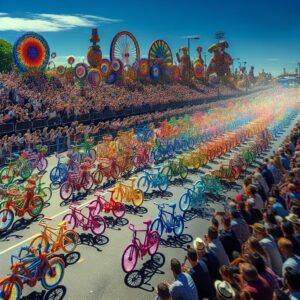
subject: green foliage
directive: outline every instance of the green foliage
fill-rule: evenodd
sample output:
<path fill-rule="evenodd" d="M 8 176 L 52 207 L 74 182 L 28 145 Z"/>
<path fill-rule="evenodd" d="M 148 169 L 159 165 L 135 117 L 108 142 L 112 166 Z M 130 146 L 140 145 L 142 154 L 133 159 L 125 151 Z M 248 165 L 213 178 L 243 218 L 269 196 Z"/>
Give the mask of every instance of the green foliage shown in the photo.
<path fill-rule="evenodd" d="M 12 69 L 13 57 L 13 45 L 5 40 L 4 39 L 0 39 L 0 72 L 7 72 L 11 70 Z"/>

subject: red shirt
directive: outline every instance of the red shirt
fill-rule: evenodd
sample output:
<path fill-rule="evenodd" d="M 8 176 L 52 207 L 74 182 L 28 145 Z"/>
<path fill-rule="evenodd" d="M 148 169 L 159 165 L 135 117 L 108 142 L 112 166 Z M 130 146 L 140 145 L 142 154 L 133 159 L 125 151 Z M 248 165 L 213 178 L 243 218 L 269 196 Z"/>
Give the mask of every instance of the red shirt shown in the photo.
<path fill-rule="evenodd" d="M 259 276 L 259 278 L 257 281 L 253 281 L 245 282 L 244 289 L 244 290 L 250 294 L 252 299 L 255 300 L 272 300 L 273 298 L 273 290 L 267 280 Z"/>

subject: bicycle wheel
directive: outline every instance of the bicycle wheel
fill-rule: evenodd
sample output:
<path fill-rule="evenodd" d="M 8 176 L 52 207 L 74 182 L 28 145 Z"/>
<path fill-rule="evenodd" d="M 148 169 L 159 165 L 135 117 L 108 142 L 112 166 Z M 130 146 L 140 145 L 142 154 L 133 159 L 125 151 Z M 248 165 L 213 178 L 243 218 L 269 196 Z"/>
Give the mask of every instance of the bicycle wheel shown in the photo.
<path fill-rule="evenodd" d="M 63 218 L 64 221 L 67 221 L 66 227 L 68 230 L 72 230 L 76 228 L 76 218 L 73 214 L 69 213 L 70 214 L 66 214 Z"/>
<path fill-rule="evenodd" d="M 50 178 L 51 182 L 55 182 L 60 181 L 61 175 L 61 169 L 59 167 L 55 167 L 51 169 L 50 174 Z"/>
<path fill-rule="evenodd" d="M 182 211 L 184 211 L 188 210 L 191 201 L 189 193 L 186 193 L 182 195 L 179 201 L 179 206 Z"/>
<path fill-rule="evenodd" d="M 32 169 L 29 165 L 25 164 L 25 165 L 21 167 L 21 171 L 20 175 L 23 180 L 24 180 L 30 177 L 32 173 Z"/>
<path fill-rule="evenodd" d="M 8 278 L 6 279 L 4 279 L 3 282 L 0 282 L 0 300 L 17 300 L 21 299 L 22 291 L 22 290 L 18 282 L 17 281 L 11 282 L 12 281 Z"/>
<path fill-rule="evenodd" d="M 70 199 L 71 195 L 72 196 L 74 189 L 73 185 L 67 182 L 65 182 L 60 188 L 60 195 L 61 199 L 65 201 L 69 199 Z"/>
<path fill-rule="evenodd" d="M 120 171 L 119 167 L 116 165 L 113 167 L 112 167 L 110 175 L 113 179 L 117 179 L 119 177 Z"/>
<path fill-rule="evenodd" d="M 158 232 L 156 231 L 150 231 L 147 236 L 147 242 L 148 252 L 151 256 L 155 254 L 156 253 L 160 243 L 160 236 Z"/>
<path fill-rule="evenodd" d="M 36 249 L 40 247 L 41 247 L 41 252 L 45 252 L 48 244 L 47 240 L 42 236 L 44 235 L 39 235 L 33 239 L 30 243 L 29 247 L 32 248 Z"/>
<path fill-rule="evenodd" d="M 98 186 L 102 183 L 103 177 L 103 175 L 101 171 L 99 170 L 97 170 L 93 173 L 92 178 L 93 176 L 93 181 L 96 186 Z"/>
<path fill-rule="evenodd" d="M 84 176 L 82 183 L 83 187 L 86 191 L 89 191 L 92 187 L 93 183 L 93 179 L 91 175 L 88 173 L 87 172 Z"/>
<path fill-rule="evenodd" d="M 52 196 L 52 190 L 48 187 L 44 187 L 43 189 L 42 187 L 40 194 L 42 197 L 44 201 L 45 204 L 46 202 L 47 204 L 48 200 L 49 202 Z"/>
<path fill-rule="evenodd" d="M 184 229 L 184 221 L 182 217 L 183 216 L 178 215 L 176 217 L 175 215 L 174 223 L 174 227 L 173 231 L 176 236 L 180 236 L 182 233 Z"/>
<path fill-rule="evenodd" d="M 41 157 L 41 160 L 40 158 L 37 164 L 37 168 L 39 171 L 43 171 L 47 169 L 48 163 L 47 159 L 45 157 Z"/>
<path fill-rule="evenodd" d="M 140 178 L 139 179 L 137 183 L 137 187 L 143 190 L 145 194 L 146 193 L 147 193 L 150 187 L 150 182 L 147 176 L 143 176 Z"/>
<path fill-rule="evenodd" d="M 8 167 L 4 167 L 0 172 L 0 177 L 1 183 L 5 184 L 6 185 L 11 184 L 13 182 L 14 176 L 13 168 Z"/>
<path fill-rule="evenodd" d="M 179 173 L 181 178 L 184 179 L 186 178 L 188 174 L 188 170 L 186 166 L 182 165 L 180 165 L 179 168 Z"/>
<path fill-rule="evenodd" d="M 123 200 L 123 195 L 122 188 L 118 187 L 117 187 L 113 189 L 112 198 L 115 202 L 122 202 Z"/>
<path fill-rule="evenodd" d="M 204 154 L 202 154 L 200 155 L 201 165 L 206 166 L 208 162 L 208 159 L 206 155 Z"/>
<path fill-rule="evenodd" d="M 167 191 L 169 185 L 168 181 L 168 177 L 162 174 L 160 174 L 160 181 L 158 187 L 161 192 L 163 192 Z"/>
<path fill-rule="evenodd" d="M 91 221 L 91 230 L 93 233 L 94 234 L 99 236 L 103 234 L 106 228 L 106 223 L 105 219 L 99 216 L 94 215 Z"/>
<path fill-rule="evenodd" d="M 91 160 L 92 165 L 95 161 L 96 159 L 96 151 L 94 149 L 90 149 L 92 150 L 89 150 L 89 154 L 88 155 L 91 159 Z"/>
<path fill-rule="evenodd" d="M 132 202 L 135 207 L 137 207 L 141 206 L 144 200 L 144 192 L 140 189 L 135 189 L 132 194 L 133 198 L 132 196 Z"/>
<path fill-rule="evenodd" d="M 3 208 L 5 209 L 0 210 L 0 232 L 2 232 L 6 230 L 12 225 L 14 218 L 14 214 L 12 210 L 7 208 Z"/>
<path fill-rule="evenodd" d="M 95 215 L 99 215 L 100 213 L 103 209 L 103 205 L 101 199 L 100 201 L 96 200 L 92 201 L 89 205 L 95 208 L 92 210 L 92 214 Z"/>
<path fill-rule="evenodd" d="M 192 165 L 193 163 L 193 168 L 195 169 L 199 169 L 201 164 L 200 161 L 199 157 L 194 157 L 193 160 Z"/>
<path fill-rule="evenodd" d="M 49 290 L 55 288 L 61 281 L 63 279 L 65 267 L 64 268 L 64 263 L 62 259 L 57 257 L 56 257 L 49 259 L 49 267 L 45 270 L 44 275 L 41 279 L 41 283 L 44 288 Z"/>
<path fill-rule="evenodd" d="M 138 258 L 138 252 L 139 252 L 138 248 L 134 244 L 130 244 L 125 250 L 122 256 L 122 267 L 123 271 L 127 273 L 131 272 L 135 268 Z"/>
<path fill-rule="evenodd" d="M 71 230 L 66 230 L 63 235 L 62 238 L 62 248 L 65 253 L 69 253 L 73 252 L 76 248 L 78 243 L 78 235 L 75 231 Z"/>
<path fill-rule="evenodd" d="M 156 218 L 156 220 L 155 218 L 151 224 L 150 230 L 152 231 L 156 231 L 158 232 L 160 236 L 162 236 L 164 228 L 162 220 L 160 218 Z"/>
<path fill-rule="evenodd" d="M 29 201 L 29 207 L 33 207 L 29 210 L 28 209 L 28 213 L 31 217 L 35 217 L 38 216 L 41 212 L 44 206 L 44 202 L 42 197 L 38 195 L 36 195 L 33 199 Z"/>
<path fill-rule="evenodd" d="M 113 205 L 112 212 L 114 216 L 118 218 L 122 218 L 124 216 L 126 209 L 126 207 L 124 203 L 118 202 L 117 202 L 113 203 Z"/>
<path fill-rule="evenodd" d="M 167 177 L 170 182 L 172 179 L 172 171 L 171 167 L 167 165 L 168 166 L 164 166 L 161 171 L 161 174 L 166 175 L 164 176 L 168 176 Z"/>
<path fill-rule="evenodd" d="M 154 158 L 155 162 L 159 162 L 162 158 L 162 152 L 160 148 L 157 148 L 154 152 Z"/>

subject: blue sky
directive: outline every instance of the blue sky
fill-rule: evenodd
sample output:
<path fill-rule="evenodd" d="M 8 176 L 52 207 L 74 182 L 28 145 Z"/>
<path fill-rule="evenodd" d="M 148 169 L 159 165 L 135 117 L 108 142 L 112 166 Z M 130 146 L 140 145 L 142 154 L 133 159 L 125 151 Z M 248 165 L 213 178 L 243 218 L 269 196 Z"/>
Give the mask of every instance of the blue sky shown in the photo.
<path fill-rule="evenodd" d="M 52 52 L 56 52 L 58 56 L 57 63 L 64 62 L 69 54 L 78 57 L 84 57 L 89 46 L 89 38 L 92 27 L 97 27 L 101 38 L 100 46 L 104 55 L 108 55 L 111 41 L 116 33 L 123 30 L 127 30 L 133 33 L 139 42 L 142 56 L 147 56 L 149 46 L 156 39 L 163 39 L 168 42 L 173 52 L 174 57 L 177 50 L 188 42 L 182 37 L 190 35 L 198 35 L 202 40 L 192 42 L 192 49 L 199 45 L 203 46 L 205 50 L 215 41 L 214 33 L 221 30 L 225 32 L 225 38 L 230 43 L 229 53 L 234 57 L 239 57 L 243 61 L 248 61 L 247 66 L 254 65 L 257 73 L 263 68 L 276 74 L 280 73 L 284 66 L 289 70 L 294 70 L 297 62 L 300 62 L 300 0 L 287 0 L 283 1 L 275 0 L 225 0 L 204 1 L 200 0 L 186 1 L 154 0 L 150 1 L 130 0 L 123 1 L 117 0 L 106 1 L 100 0 L 51 0 L 0 0 L 0 37 L 13 42 L 24 32 L 29 30 L 39 32 L 47 39 Z M 191 56 L 195 56 L 194 50 Z"/>

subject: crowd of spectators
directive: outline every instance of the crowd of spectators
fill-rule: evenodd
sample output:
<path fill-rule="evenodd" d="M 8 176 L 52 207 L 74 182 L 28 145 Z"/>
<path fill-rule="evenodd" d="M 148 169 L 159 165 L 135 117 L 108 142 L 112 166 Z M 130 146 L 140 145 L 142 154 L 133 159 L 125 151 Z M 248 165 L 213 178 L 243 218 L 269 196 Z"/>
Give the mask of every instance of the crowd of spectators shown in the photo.
<path fill-rule="evenodd" d="M 185 261 L 180 261 L 176 258 L 171 259 L 170 266 L 174 279 L 173 283 L 161 282 L 156 286 L 157 300 L 187 300 L 210 299 L 224 300 L 237 299 L 269 300 L 300 299 L 300 121 L 284 141 L 279 149 L 261 163 L 252 174 L 244 179 L 242 192 L 236 195 L 235 199 L 231 199 L 227 209 L 223 212 L 216 212 L 204 237 L 197 237 L 188 248 Z"/>

